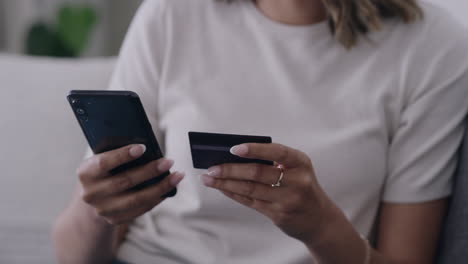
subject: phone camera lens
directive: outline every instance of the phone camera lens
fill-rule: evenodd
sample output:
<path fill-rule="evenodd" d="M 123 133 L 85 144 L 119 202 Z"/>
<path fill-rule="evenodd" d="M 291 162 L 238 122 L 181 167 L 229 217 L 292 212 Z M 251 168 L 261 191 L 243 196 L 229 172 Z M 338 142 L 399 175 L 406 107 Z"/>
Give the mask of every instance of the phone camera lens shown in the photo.
<path fill-rule="evenodd" d="M 81 102 L 77 99 L 72 99 L 72 104 L 76 105 L 77 104 Z"/>
<path fill-rule="evenodd" d="M 88 117 L 84 116 L 80 116 L 79 119 L 84 122 L 88 122 L 89 118 L 88 120 Z"/>
<path fill-rule="evenodd" d="M 76 110 L 77 114 L 82 115 L 83 115 L 85 114 L 85 110 L 81 108 L 79 108 Z"/>

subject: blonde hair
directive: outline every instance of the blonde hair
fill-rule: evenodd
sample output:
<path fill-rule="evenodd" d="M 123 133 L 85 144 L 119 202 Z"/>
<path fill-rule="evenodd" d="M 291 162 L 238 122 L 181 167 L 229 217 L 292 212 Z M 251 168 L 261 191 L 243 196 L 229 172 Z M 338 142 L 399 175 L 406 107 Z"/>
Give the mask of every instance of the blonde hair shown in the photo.
<path fill-rule="evenodd" d="M 369 32 L 378 31 L 383 28 L 383 20 L 391 18 L 396 18 L 401 20 L 406 23 L 410 23 L 423 18 L 423 12 L 417 0 L 321 0 L 325 5 L 328 15 L 328 20 L 330 27 L 332 33 L 337 40 L 348 49 L 354 47 L 360 38 L 368 34 Z M 230 2 L 234 0 L 220 0 Z"/>
<path fill-rule="evenodd" d="M 406 23 L 410 23 L 423 18 L 423 12 L 416 0 L 322 0 L 328 12 L 329 22 L 332 32 L 336 39 L 346 47 L 350 48 L 356 45 L 359 38 L 373 31 L 378 31 L 382 28 L 383 20 L 391 18 L 398 18 Z"/>

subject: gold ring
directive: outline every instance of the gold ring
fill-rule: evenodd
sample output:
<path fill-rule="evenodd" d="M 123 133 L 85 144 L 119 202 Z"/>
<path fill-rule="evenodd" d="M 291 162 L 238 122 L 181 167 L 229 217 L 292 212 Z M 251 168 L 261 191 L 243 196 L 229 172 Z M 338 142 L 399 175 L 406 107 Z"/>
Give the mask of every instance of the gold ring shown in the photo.
<path fill-rule="evenodd" d="M 280 175 L 277 182 L 275 184 L 271 184 L 271 187 L 281 187 L 281 184 L 284 177 L 284 169 L 282 165 L 278 165 L 277 167 L 280 171 Z"/>

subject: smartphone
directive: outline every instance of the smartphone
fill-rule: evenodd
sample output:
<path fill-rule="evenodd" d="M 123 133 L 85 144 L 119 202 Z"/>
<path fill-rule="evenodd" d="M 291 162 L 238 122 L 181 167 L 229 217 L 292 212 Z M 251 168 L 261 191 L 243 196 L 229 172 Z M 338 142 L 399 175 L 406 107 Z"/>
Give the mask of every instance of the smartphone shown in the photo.
<path fill-rule="evenodd" d="M 97 154 L 120 148 L 132 144 L 144 144 L 147 149 L 143 156 L 131 162 L 122 165 L 110 171 L 112 175 L 162 158 L 163 154 L 158 143 L 139 97 L 135 92 L 129 91 L 100 91 L 72 90 L 67 97 L 69 103 L 93 152 Z M 149 186 L 156 184 L 162 180 L 171 173 L 168 171 L 159 176 L 142 183 L 130 190 L 137 191 Z M 175 188 L 162 197 L 172 197 L 176 195 L 177 189 Z"/>

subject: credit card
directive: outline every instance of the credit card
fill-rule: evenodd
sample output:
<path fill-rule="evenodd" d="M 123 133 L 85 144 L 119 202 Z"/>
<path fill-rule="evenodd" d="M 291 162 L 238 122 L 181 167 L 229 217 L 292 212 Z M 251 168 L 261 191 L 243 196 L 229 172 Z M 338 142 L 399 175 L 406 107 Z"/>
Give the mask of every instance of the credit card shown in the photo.
<path fill-rule="evenodd" d="M 201 169 L 207 169 L 210 167 L 227 163 L 256 163 L 268 165 L 273 165 L 272 161 L 261 160 L 257 159 L 247 159 L 236 156 L 230 153 L 230 149 L 234 146 L 245 143 L 272 143 L 272 137 L 256 136 L 242 135 L 209 133 L 193 132 L 189 132 L 190 145 L 193 163 L 194 168 Z"/>

